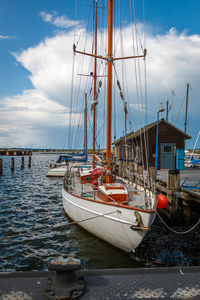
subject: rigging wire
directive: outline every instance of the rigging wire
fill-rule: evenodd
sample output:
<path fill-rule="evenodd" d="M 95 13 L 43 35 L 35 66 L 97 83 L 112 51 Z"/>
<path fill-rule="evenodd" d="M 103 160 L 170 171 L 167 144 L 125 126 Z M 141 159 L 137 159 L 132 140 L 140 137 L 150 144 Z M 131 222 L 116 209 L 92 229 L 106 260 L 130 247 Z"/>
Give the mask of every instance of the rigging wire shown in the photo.
<path fill-rule="evenodd" d="M 140 111 L 139 106 L 140 108 L 139 101 L 139 81 L 138 83 L 139 79 L 137 73 L 137 65 L 135 59 L 134 60 L 135 77 L 136 93 L 137 98 L 138 114 L 139 120 L 140 136 L 140 140 L 141 146 L 140 144 L 141 149 L 141 153 L 143 153 L 143 150 L 141 136 L 141 122 Z M 137 37 L 136 39 L 134 33 L 133 28 L 133 24 L 136 29 L 135 14 L 134 7 L 133 8 L 133 14 L 132 11 L 132 5 L 131 0 L 129 0 L 130 7 L 131 21 L 132 25 L 131 27 L 132 35 L 132 39 L 133 45 L 132 43 L 133 51 L 134 55 L 136 55 L 137 46 L 135 50 L 135 42 L 137 45 Z M 141 156 L 142 162 L 143 165 L 143 155 Z M 134 2 L 133 1 L 133 6 L 134 6 Z M 134 13 L 134 18 L 133 16 Z M 138 155 L 140 155 L 139 153 Z"/>
<path fill-rule="evenodd" d="M 69 137 L 71 146 L 72 148 L 72 142 L 75 146 L 76 142 L 79 135 L 81 135 L 81 131 L 82 115 L 82 111 L 79 116 L 78 126 L 73 127 L 73 134 L 72 131 L 72 123 L 71 116 L 73 112 L 77 112 L 77 114 L 80 110 L 79 100 L 80 96 L 80 90 L 82 86 L 82 78 L 81 76 L 76 80 L 77 84 L 73 86 L 73 93 L 72 91 L 70 92 L 74 94 L 73 95 L 73 108 L 71 103 L 70 108 L 70 132 Z M 89 41 L 94 39 L 93 38 L 89 38 L 88 31 L 89 33 L 89 25 L 91 17 L 91 6 L 90 4 L 89 15 L 85 28 L 85 30 L 80 30 L 80 34 L 79 37 L 84 34 L 85 36 L 83 45 L 84 51 L 85 51 L 88 39 Z M 84 56 L 79 64 L 78 71 L 79 69 L 79 73 L 83 73 L 84 68 L 85 64 L 85 56 Z M 90 60 L 89 64 L 86 65 L 91 69 L 92 58 L 91 57 Z M 85 84 L 85 86 L 88 85 L 88 77 Z M 78 43 L 79 42 L 75 43 L 78 44 Z"/>
<path fill-rule="evenodd" d="M 141 100 L 142 116 L 142 122 L 144 129 L 143 133 L 144 139 L 144 154 L 145 154 L 144 158 L 142 153 L 142 162 L 144 166 L 144 159 L 145 157 L 147 172 L 148 170 L 148 151 L 146 133 L 145 129 L 144 114 L 144 103 L 143 98 L 144 98 L 142 90 L 141 70 L 140 64 L 140 60 L 138 60 L 137 63 L 138 74 L 139 90 Z M 136 52 L 139 53 L 139 42 L 141 45 L 141 43 L 137 29 L 136 24 L 136 20 L 135 9 L 134 0 L 133 1 L 133 6 L 131 4 L 131 0 L 130 3 L 131 19 L 133 20 L 133 16 L 134 15 L 134 25 L 136 33 L 135 41 L 136 45 Z M 146 66 L 145 57 L 144 60 L 144 77 L 145 93 L 144 91 L 145 99 L 145 104 L 146 112 L 145 116 L 147 121 L 147 93 L 146 74 Z M 143 154 L 143 143 L 142 139 L 141 122 L 140 125 L 140 141 L 141 151 Z M 139 113 L 139 101 L 138 103 L 138 115 Z M 133 14 L 132 13 L 132 6 L 133 8 Z M 133 33 L 133 28 L 132 30 L 132 35 Z M 133 41 L 134 43 L 134 38 Z M 143 50 L 142 46 L 141 47 Z"/>
<path fill-rule="evenodd" d="M 186 94 L 185 94 L 181 102 L 181 104 L 179 108 L 179 110 L 177 114 L 176 121 L 175 119 L 174 125 L 176 125 L 176 123 L 180 114 L 181 110 L 186 99 Z"/>
<path fill-rule="evenodd" d="M 72 73 L 71 88 L 70 103 L 69 121 L 69 126 L 68 141 L 68 149 L 71 149 L 71 121 L 72 107 L 73 95 L 74 79 L 74 66 L 75 54 L 73 53 L 72 69 Z"/>

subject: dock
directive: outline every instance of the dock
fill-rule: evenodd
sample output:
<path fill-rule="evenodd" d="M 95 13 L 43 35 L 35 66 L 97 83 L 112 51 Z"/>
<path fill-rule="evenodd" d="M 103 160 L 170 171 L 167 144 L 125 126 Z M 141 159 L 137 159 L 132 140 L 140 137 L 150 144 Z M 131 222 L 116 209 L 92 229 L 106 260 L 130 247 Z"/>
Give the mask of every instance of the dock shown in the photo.
<path fill-rule="evenodd" d="M 197 177 L 200 181 L 200 168 L 185 168 L 185 170 L 181 171 L 180 172 L 180 185 L 181 187 L 185 180 L 187 178 L 191 180 L 193 179 L 197 179 Z M 165 182 L 167 182 L 167 178 L 168 170 L 164 169 L 160 170 L 158 170 L 157 178 L 162 181 Z M 200 191 L 195 191 L 196 193 L 200 193 Z"/>
<path fill-rule="evenodd" d="M 97 300 L 108 299 L 106 300 L 129 299 L 195 299 L 200 299 L 200 267 L 182 267 L 178 268 L 162 268 L 110 269 L 79 270 L 72 272 L 69 276 L 65 277 L 65 282 L 57 278 L 58 274 L 54 271 L 36 272 L 0 273 L 0 299 L 4 300 L 11 299 L 23 300 L 66 299 Z M 55 287 L 50 287 L 52 280 Z"/>
<path fill-rule="evenodd" d="M 193 225 L 199 222 L 200 210 L 200 168 L 186 168 L 182 171 L 175 169 L 162 169 L 157 171 L 157 177 L 156 175 L 156 171 L 154 166 L 150 166 L 148 170 L 149 173 L 150 183 L 153 187 L 155 183 L 157 194 L 162 193 L 167 197 L 168 201 L 168 206 L 162 210 L 162 214 L 173 224 L 179 224 L 184 223 Z M 122 180 L 126 180 L 130 181 L 139 183 L 137 184 L 143 184 L 145 181 L 148 185 L 147 174 L 147 170 L 143 170 L 143 166 L 133 161 L 123 161 L 121 160 L 113 164 L 114 171 L 117 177 L 118 175 Z"/>
<path fill-rule="evenodd" d="M 0 156 L 31 156 L 32 154 L 32 150 L 20 149 L 0 149 Z"/>

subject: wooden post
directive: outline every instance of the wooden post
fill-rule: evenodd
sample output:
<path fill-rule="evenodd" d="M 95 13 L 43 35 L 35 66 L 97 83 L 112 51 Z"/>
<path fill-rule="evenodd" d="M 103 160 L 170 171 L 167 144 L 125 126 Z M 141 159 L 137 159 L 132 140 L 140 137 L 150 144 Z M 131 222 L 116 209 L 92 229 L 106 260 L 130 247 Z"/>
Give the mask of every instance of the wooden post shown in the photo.
<path fill-rule="evenodd" d="M 129 160 L 129 170 L 130 172 L 134 172 L 134 163 L 132 159 L 130 162 Z"/>
<path fill-rule="evenodd" d="M 173 191 L 174 192 L 178 191 L 180 186 L 180 171 L 176 169 L 172 169 L 168 171 L 167 186 L 167 188 Z"/>
<path fill-rule="evenodd" d="M 127 161 L 125 160 L 126 161 L 122 161 L 122 169 L 123 177 L 126 178 L 127 178 L 128 173 L 127 166 Z"/>
<path fill-rule="evenodd" d="M 183 200 L 182 203 L 182 209 L 184 221 L 188 224 L 190 224 L 191 219 L 192 215 L 191 207 L 190 206 L 188 202 Z"/>
<path fill-rule="evenodd" d="M 119 176 L 121 177 L 123 174 L 123 162 L 121 159 L 119 162 Z"/>
<path fill-rule="evenodd" d="M 137 166 L 137 172 L 139 175 L 143 175 L 143 167 L 141 163 L 138 163 Z"/>
<path fill-rule="evenodd" d="M 137 172 L 137 162 L 135 160 L 133 163 L 134 168 L 134 172 Z"/>
<path fill-rule="evenodd" d="M 24 169 L 24 157 L 22 157 L 21 160 L 21 169 Z"/>
<path fill-rule="evenodd" d="M 14 172 L 14 157 L 12 157 L 11 160 L 11 171 Z"/>
<path fill-rule="evenodd" d="M 149 166 L 149 177 L 151 185 L 155 182 L 156 178 L 156 167 L 155 166 L 151 166 L 150 168 Z"/>
<path fill-rule="evenodd" d="M 168 189 L 172 191 L 172 195 L 169 195 L 168 194 L 168 199 L 169 199 L 171 203 L 170 208 L 170 212 L 171 216 L 175 214 L 174 213 L 178 211 L 178 201 L 175 195 L 173 195 L 176 192 L 178 192 L 180 185 L 180 171 L 176 169 L 172 169 L 168 171 L 167 186 Z"/>
<path fill-rule="evenodd" d="M 31 165 L 31 156 L 29 156 L 28 161 L 28 166 L 30 169 Z"/>
<path fill-rule="evenodd" d="M 0 175 L 4 174 L 3 173 L 3 161 L 4 160 L 0 159 Z"/>

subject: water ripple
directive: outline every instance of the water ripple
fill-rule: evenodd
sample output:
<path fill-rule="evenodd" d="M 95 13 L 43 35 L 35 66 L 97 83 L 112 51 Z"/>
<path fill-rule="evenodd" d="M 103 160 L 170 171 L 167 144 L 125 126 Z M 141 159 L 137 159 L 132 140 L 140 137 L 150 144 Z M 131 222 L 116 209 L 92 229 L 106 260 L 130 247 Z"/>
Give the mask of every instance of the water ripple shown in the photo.
<path fill-rule="evenodd" d="M 193 232 L 188 235 L 178 237 L 172 233 L 167 229 L 156 219 L 151 231 L 147 233 L 142 243 L 136 250 L 132 257 L 94 237 L 76 226 L 67 226 L 69 222 L 63 211 L 61 195 L 62 178 L 54 179 L 46 177 L 49 161 L 57 157 L 54 155 L 47 155 L 41 154 L 32 156 L 32 168 L 27 168 L 29 158 L 25 157 L 25 169 L 22 171 L 20 167 L 21 157 L 15 157 L 15 170 L 13 174 L 10 170 L 10 157 L 3 157 L 4 175 L 0 177 L 0 271 L 46 270 L 48 261 L 53 258 L 63 255 L 68 255 L 75 256 L 81 259 L 84 266 L 88 268 L 114 268 L 156 266 L 167 266 L 200 265 L 199 244 L 199 235 L 198 228 Z M 180 231 L 184 229 L 179 228 Z"/>

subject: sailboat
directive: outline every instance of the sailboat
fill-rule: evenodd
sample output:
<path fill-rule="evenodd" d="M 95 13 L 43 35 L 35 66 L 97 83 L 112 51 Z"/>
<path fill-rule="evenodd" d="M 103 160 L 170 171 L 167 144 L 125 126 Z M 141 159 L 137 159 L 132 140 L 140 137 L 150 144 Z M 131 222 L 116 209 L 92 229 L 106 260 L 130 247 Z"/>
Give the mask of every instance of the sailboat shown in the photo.
<path fill-rule="evenodd" d="M 49 169 L 47 173 L 47 177 L 64 177 L 65 173 L 66 173 L 67 167 L 69 164 L 74 167 L 74 169 L 82 167 L 86 169 L 91 167 L 91 164 L 87 165 L 86 163 L 88 159 L 87 150 L 87 95 L 85 95 L 85 100 L 84 121 L 84 151 L 77 153 L 69 152 L 65 154 L 60 155 L 56 162 L 52 160 L 49 164 Z"/>
<path fill-rule="evenodd" d="M 186 156 L 185 159 L 185 163 L 183 164 L 187 167 L 190 167 L 195 168 L 193 167 L 198 167 L 200 166 L 200 162 L 199 155 L 194 153 L 198 140 L 200 136 L 200 132 L 199 130 L 197 137 L 197 139 L 196 140 L 191 154 Z"/>
<path fill-rule="evenodd" d="M 139 184 L 118 178 L 113 173 L 113 168 L 111 151 L 112 97 L 112 74 L 113 62 L 122 58 L 114 58 L 113 51 L 113 0 L 108 0 L 108 42 L 107 57 L 96 55 L 96 45 L 94 54 L 78 51 L 75 45 L 73 47 L 74 52 L 94 57 L 94 62 L 98 59 L 104 59 L 107 64 L 107 119 L 106 156 L 106 161 L 102 161 L 95 153 L 95 134 L 93 134 L 93 164 L 91 169 L 85 170 L 81 168 L 75 171 L 68 167 L 67 171 L 64 178 L 62 189 L 62 197 L 64 210 L 69 217 L 79 225 L 89 232 L 108 243 L 126 252 L 134 251 L 142 241 L 145 235 L 148 231 L 155 218 L 158 200 L 155 191 L 148 186 L 140 186 Z M 126 57 L 134 59 L 145 58 L 146 54 L 146 49 L 141 55 Z M 97 9 L 97 0 L 95 6 L 95 16 Z M 100 166 L 96 168 L 96 160 Z M 95 96 L 94 98 L 94 107 L 95 105 Z"/>

